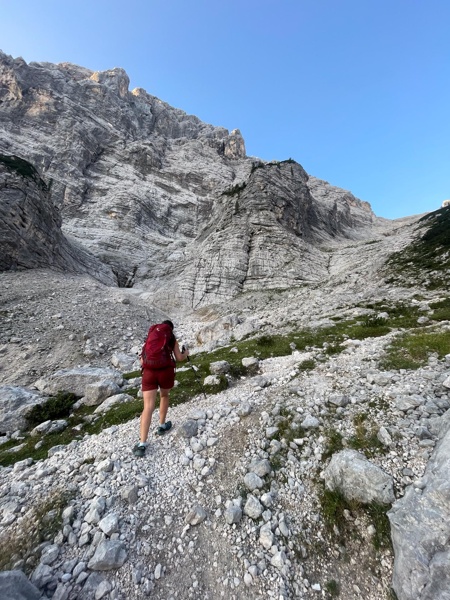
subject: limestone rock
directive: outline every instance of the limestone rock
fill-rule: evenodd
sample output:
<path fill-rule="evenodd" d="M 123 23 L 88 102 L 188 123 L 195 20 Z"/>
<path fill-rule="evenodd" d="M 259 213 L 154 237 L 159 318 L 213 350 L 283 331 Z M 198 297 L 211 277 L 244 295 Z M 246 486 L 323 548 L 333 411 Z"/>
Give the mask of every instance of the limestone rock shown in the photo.
<path fill-rule="evenodd" d="M 255 519 L 259 518 L 263 511 L 263 507 L 259 501 L 256 497 L 250 494 L 248 497 L 244 507 L 244 513 L 251 518 Z"/>
<path fill-rule="evenodd" d="M 268 459 L 255 459 L 250 463 L 250 467 L 251 471 L 258 475 L 260 477 L 264 477 L 269 474 L 272 470 L 270 463 Z"/>
<path fill-rule="evenodd" d="M 120 388 L 115 381 L 102 380 L 91 383 L 85 386 L 83 403 L 88 406 L 95 406 L 100 404 L 109 397 L 118 393 Z"/>
<path fill-rule="evenodd" d="M 210 375 L 204 378 L 203 385 L 206 386 L 216 386 L 220 385 L 220 380 L 218 376 L 216 375 Z"/>
<path fill-rule="evenodd" d="M 234 503 L 230 503 L 230 504 L 227 508 L 224 514 L 225 521 L 229 524 L 231 525 L 232 524 L 237 523 L 241 520 L 242 516 L 242 510 L 239 506 Z"/>
<path fill-rule="evenodd" d="M 264 484 L 264 481 L 255 473 L 250 472 L 245 475 L 244 479 L 244 483 L 247 488 L 251 491 L 262 488 Z"/>
<path fill-rule="evenodd" d="M 325 242 L 363 238 L 371 233 L 376 220 L 368 204 L 358 200 L 352 194 L 309 176 L 294 160 L 267 162 L 247 156 L 241 132 L 205 124 L 197 118 L 172 107 L 139 88 L 129 92 L 129 76 L 120 68 L 97 72 L 70 64 L 29 63 L 0 53 L 0 64 L 3 118 L 0 127 L 8 152 L 27 161 L 31 175 L 19 183 L 9 182 L 5 198 L 14 213 L 5 232 L 7 262 L 1 268 L 22 266 L 53 265 L 85 272 L 124 287 L 142 284 L 155 301 L 200 307 L 260 288 L 288 288 L 306 282 L 315 282 L 327 274 L 328 256 L 318 248 Z M 229 320 L 230 329 L 217 334 L 229 340 L 235 320 Z M 27 189 L 33 188 L 33 199 L 27 199 Z M 23 245 L 21 232 L 28 231 Z"/>
<path fill-rule="evenodd" d="M 0 386 L 0 395 L 1 399 L 0 406 L 0 433 L 12 432 L 26 427 L 26 415 L 32 410 L 34 406 L 45 403 L 45 399 L 41 394 L 23 387 L 15 386 Z"/>
<path fill-rule="evenodd" d="M 392 504 L 395 499 L 393 491 L 393 478 L 377 466 L 367 460 L 365 456 L 354 450 L 347 449 L 333 455 L 329 464 L 323 474 L 326 487 L 331 491 L 340 490 L 347 500 L 356 500 L 364 504 L 375 502 L 382 504 Z"/>
<path fill-rule="evenodd" d="M 0 572 L 0 597 L 9 600 L 38 600 L 42 597 L 40 591 L 30 582 L 22 571 L 18 570 Z"/>
<path fill-rule="evenodd" d="M 108 398 L 97 407 L 94 412 L 97 414 L 106 412 L 116 405 L 134 401 L 136 399 L 128 394 L 122 393 L 120 394 L 116 394 Z"/>
<path fill-rule="evenodd" d="M 71 369 L 64 369 L 57 371 L 48 377 L 37 381 L 34 385 L 41 391 L 50 394 L 54 394 L 60 391 L 66 391 L 71 392 L 79 396 L 84 396 L 87 386 L 92 384 L 108 382 L 107 386 L 112 382 L 119 386 L 123 383 L 122 373 L 114 369 L 89 367 L 80 367 Z"/>
<path fill-rule="evenodd" d="M 203 507 L 197 505 L 186 515 L 185 522 L 194 526 L 199 524 L 207 518 L 207 514 Z"/>
<path fill-rule="evenodd" d="M 180 426 L 177 431 L 179 436 L 183 437 L 188 439 L 196 436 L 198 431 L 198 424 L 196 420 L 192 419 L 188 419 L 183 423 Z"/>
<path fill-rule="evenodd" d="M 226 361 L 222 360 L 224 361 L 217 361 L 210 364 L 210 372 L 213 374 L 225 374 L 229 372 L 230 368 L 230 364 Z"/>
<path fill-rule="evenodd" d="M 447 598 L 450 587 L 450 552 L 447 541 L 450 537 L 450 464 L 448 458 L 450 454 L 450 418 L 446 418 L 446 427 L 426 469 L 423 479 L 423 489 L 417 489 L 413 486 L 408 487 L 404 496 L 396 502 L 388 514 L 391 524 L 391 532 L 395 556 L 393 580 L 393 587 L 397 594 L 399 600 L 434 600 Z"/>
<path fill-rule="evenodd" d="M 0 191 L 1 203 L 0 208 L 2 216 L 0 220 L 0 271 L 14 269 L 47 267 L 58 268 L 77 273 L 89 273 L 105 283 L 115 286 L 115 279 L 113 271 L 76 243 L 70 242 L 62 232 L 62 220 L 59 208 L 52 202 L 50 185 L 41 178 L 34 165 L 19 156 L 0 154 Z"/>
<path fill-rule="evenodd" d="M 127 557 L 127 553 L 123 542 L 116 540 L 105 540 L 98 545 L 93 556 L 88 564 L 89 568 L 96 571 L 105 571 L 120 568 L 124 563 Z"/>

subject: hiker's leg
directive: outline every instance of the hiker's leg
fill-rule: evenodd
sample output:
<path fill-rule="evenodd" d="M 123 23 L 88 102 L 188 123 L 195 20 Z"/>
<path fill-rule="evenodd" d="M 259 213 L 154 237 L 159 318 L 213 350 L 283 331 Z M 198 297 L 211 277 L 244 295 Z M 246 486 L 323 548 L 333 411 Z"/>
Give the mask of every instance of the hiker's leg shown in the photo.
<path fill-rule="evenodd" d="M 160 425 L 163 425 L 165 423 L 169 405 L 169 395 L 170 389 L 160 389 L 160 396 L 159 417 Z"/>
<path fill-rule="evenodd" d="M 140 422 L 140 442 L 146 442 L 147 440 L 149 430 L 151 423 L 153 411 L 154 411 L 157 393 L 157 389 L 154 390 L 144 391 L 143 394 L 144 407 L 141 415 Z"/>

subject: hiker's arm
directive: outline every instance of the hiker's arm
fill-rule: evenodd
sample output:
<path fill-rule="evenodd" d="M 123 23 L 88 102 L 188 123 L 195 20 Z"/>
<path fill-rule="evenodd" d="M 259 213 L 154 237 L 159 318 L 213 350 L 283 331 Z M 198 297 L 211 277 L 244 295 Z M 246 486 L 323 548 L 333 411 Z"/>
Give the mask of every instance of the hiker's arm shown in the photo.
<path fill-rule="evenodd" d="M 186 360 L 189 355 L 189 353 L 187 349 L 186 349 L 182 352 L 179 347 L 178 341 L 176 341 L 175 344 L 173 352 L 175 357 L 177 361 L 182 361 Z"/>

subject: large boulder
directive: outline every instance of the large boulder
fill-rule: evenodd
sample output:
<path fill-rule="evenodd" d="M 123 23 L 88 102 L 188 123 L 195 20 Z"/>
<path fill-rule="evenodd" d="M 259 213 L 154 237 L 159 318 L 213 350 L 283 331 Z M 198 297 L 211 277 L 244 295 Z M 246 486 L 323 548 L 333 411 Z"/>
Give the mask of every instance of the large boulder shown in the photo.
<path fill-rule="evenodd" d="M 35 383 L 35 387 L 41 391 L 50 394 L 55 394 L 59 391 L 65 391 L 73 393 L 80 397 L 84 396 L 87 386 L 101 382 L 114 382 L 120 387 L 123 383 L 122 373 L 114 369 L 106 368 L 84 367 L 78 367 L 76 368 L 59 370 L 48 377 L 40 379 Z"/>
<path fill-rule="evenodd" d="M 112 354 L 111 360 L 111 364 L 117 369 L 124 373 L 131 372 L 140 368 L 140 364 L 138 359 L 136 355 L 131 355 L 119 352 Z"/>
<path fill-rule="evenodd" d="M 365 505 L 374 502 L 385 505 L 393 504 L 395 497 L 393 491 L 393 480 L 391 476 L 372 463 L 362 454 L 354 450 L 347 449 L 333 455 L 328 467 L 324 471 L 324 479 L 326 488 L 332 491 L 339 490 L 347 500 L 355 500 Z"/>
<path fill-rule="evenodd" d="M 30 582 L 22 571 L 18 570 L 13 570 L 11 571 L 5 571 L 0 573 L 0 598 L 6 600 L 38 600 L 42 597 L 40 591 Z"/>
<path fill-rule="evenodd" d="M 88 564 L 89 569 L 96 571 L 101 571 L 114 570 L 120 568 L 124 563 L 127 557 L 127 553 L 123 542 L 116 540 L 103 540 L 97 547 L 93 556 L 90 560 Z"/>
<path fill-rule="evenodd" d="M 43 403 L 45 399 L 41 394 L 23 387 L 15 386 L 0 386 L 0 433 L 3 434 L 25 428 L 27 424 L 26 421 L 26 416 L 35 406 Z"/>
<path fill-rule="evenodd" d="M 105 380 L 101 381 L 97 381 L 93 383 L 89 383 L 85 388 L 83 403 L 88 406 L 97 406 L 99 405 L 108 398 L 119 393 L 120 389 L 118 384 L 112 380 Z"/>
<path fill-rule="evenodd" d="M 419 486 L 412 485 L 408 487 L 404 496 L 394 504 L 388 515 L 391 523 L 391 533 L 395 557 L 393 577 L 393 587 L 399 600 L 449 600 L 450 594 L 450 410 L 443 416 L 440 439 L 428 464 L 425 473 Z"/>
<path fill-rule="evenodd" d="M 108 398 L 93 411 L 97 414 L 106 412 L 116 405 L 134 401 L 136 399 L 132 396 L 124 393 L 119 393 L 121 394 L 116 394 Z"/>
<path fill-rule="evenodd" d="M 223 360 L 210 363 L 210 370 L 211 374 L 216 375 L 225 374 L 229 372 L 230 370 L 230 365 L 228 361 Z"/>

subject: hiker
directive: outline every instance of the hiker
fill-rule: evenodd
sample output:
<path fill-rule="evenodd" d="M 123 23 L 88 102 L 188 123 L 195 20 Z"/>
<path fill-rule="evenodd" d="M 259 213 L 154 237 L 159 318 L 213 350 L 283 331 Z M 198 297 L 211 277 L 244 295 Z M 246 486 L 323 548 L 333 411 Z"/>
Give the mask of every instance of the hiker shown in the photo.
<path fill-rule="evenodd" d="M 172 423 L 166 419 L 169 403 L 169 391 L 174 387 L 176 361 L 182 361 L 187 359 L 189 355 L 187 348 L 180 350 L 178 343 L 173 333 L 174 324 L 169 320 L 165 320 L 160 324 L 151 326 L 140 357 L 142 369 L 142 387 L 144 407 L 140 419 L 140 440 L 133 449 L 133 455 L 142 457 L 146 453 L 147 439 L 150 427 L 158 390 L 160 394 L 159 419 L 160 423 L 156 431 L 157 434 L 162 435 L 171 429 Z"/>

